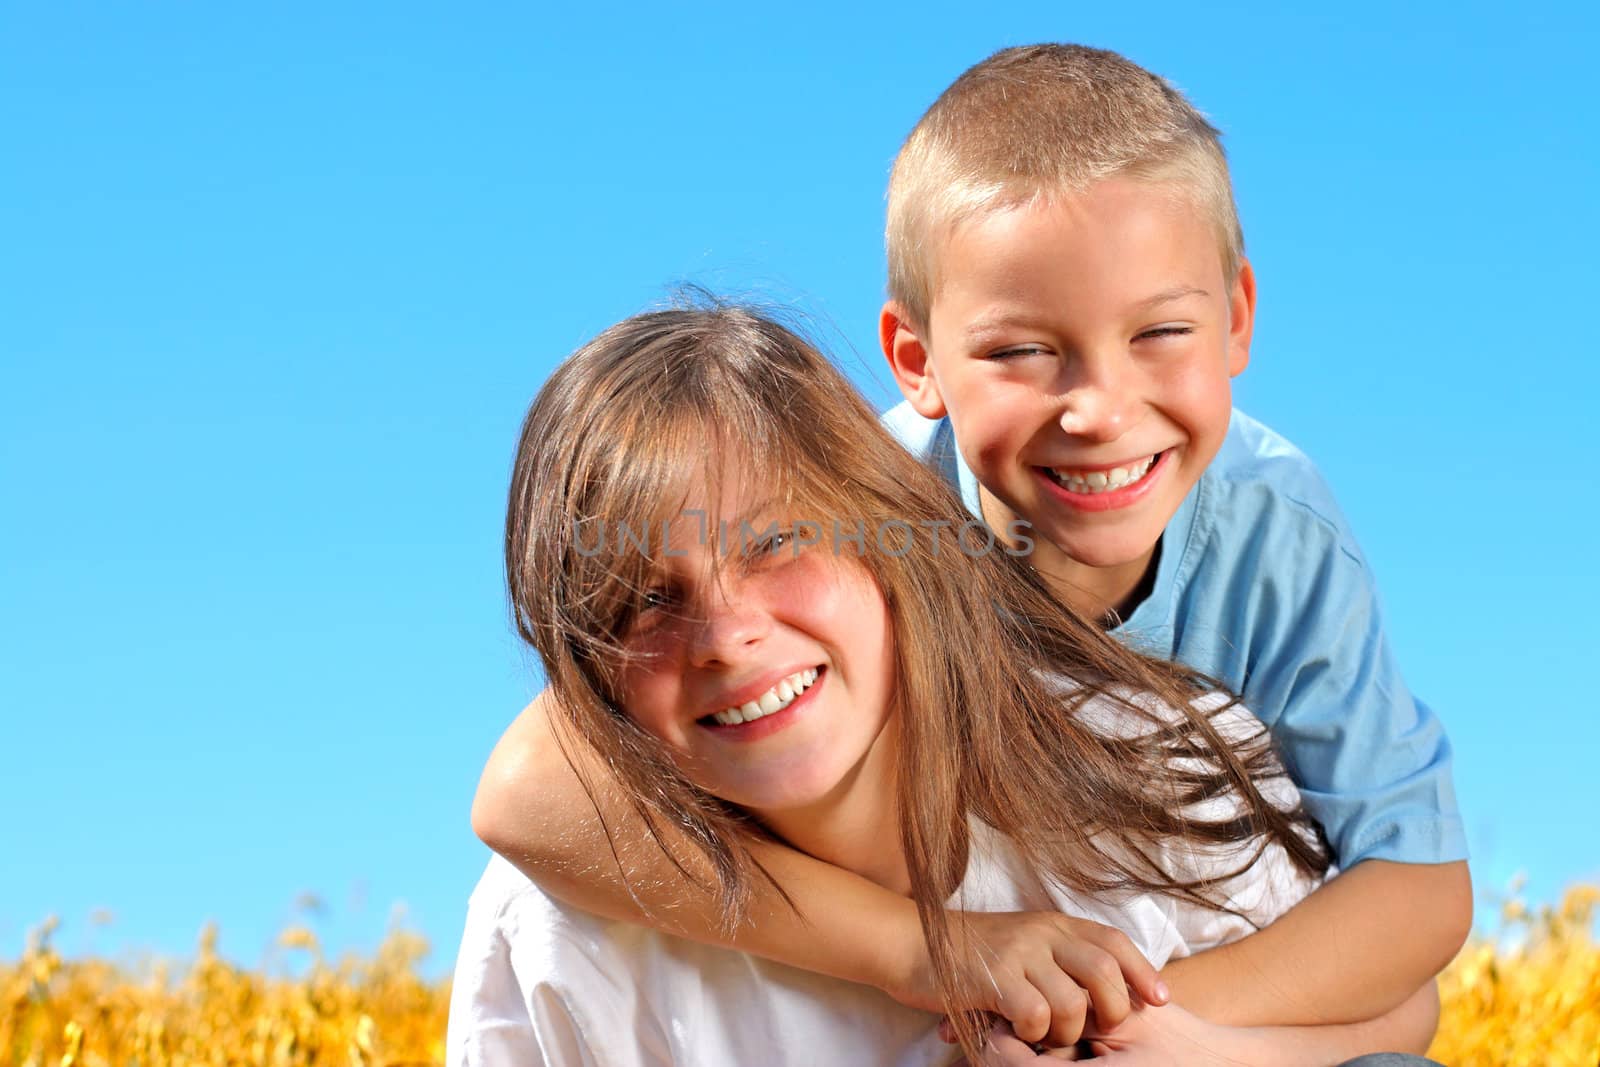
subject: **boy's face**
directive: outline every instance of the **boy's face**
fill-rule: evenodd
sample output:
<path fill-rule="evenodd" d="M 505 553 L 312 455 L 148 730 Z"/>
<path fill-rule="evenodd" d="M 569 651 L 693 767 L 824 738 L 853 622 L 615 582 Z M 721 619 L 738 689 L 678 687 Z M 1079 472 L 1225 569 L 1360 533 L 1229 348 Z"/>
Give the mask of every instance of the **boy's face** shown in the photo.
<path fill-rule="evenodd" d="M 998 528 L 1018 517 L 1035 526 L 1039 552 L 1059 551 L 1065 558 L 1035 560 L 1079 580 L 1090 570 L 1127 573 L 1129 588 L 1143 573 L 1168 521 L 1221 446 L 1231 415 L 1231 381 L 1247 364 L 1254 303 L 1253 279 L 1246 263 L 1233 284 L 1227 282 L 1215 229 L 1201 212 L 1165 186 L 1115 177 L 1055 203 L 1003 210 L 964 223 L 945 239 L 938 255 L 938 283 L 926 330 L 920 332 L 891 305 L 885 309 L 881 336 L 903 391 L 924 417 L 950 416 L 958 446 L 983 487 L 985 517 Z"/>

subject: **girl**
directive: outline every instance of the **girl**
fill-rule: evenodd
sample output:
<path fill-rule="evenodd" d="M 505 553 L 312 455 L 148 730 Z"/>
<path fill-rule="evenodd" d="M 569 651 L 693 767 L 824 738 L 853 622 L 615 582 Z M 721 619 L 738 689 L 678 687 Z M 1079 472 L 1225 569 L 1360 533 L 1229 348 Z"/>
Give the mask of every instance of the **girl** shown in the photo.
<path fill-rule="evenodd" d="M 777 323 L 737 308 L 716 307 L 645 314 L 609 329 L 557 369 L 529 411 L 516 458 L 507 521 L 506 564 L 516 626 L 545 664 L 558 732 L 605 820 L 603 774 L 620 783 L 649 842 L 609 834 L 623 875 L 654 847 L 685 877 L 718 892 L 731 928 L 784 889 L 751 848 L 773 838 L 913 898 L 919 908 L 936 983 L 965 1054 L 981 1055 L 982 1021 L 960 1007 L 979 1002 L 971 942 L 993 930 L 961 911 L 1055 909 L 1120 927 L 1155 962 L 1240 936 L 1286 910 L 1326 872 L 1326 857 L 1256 722 L 1181 668 L 1139 657 L 1057 603 L 1020 559 L 963 512 L 941 480 L 892 443 L 855 391 L 822 356 Z M 931 1018 L 868 991 L 723 950 L 596 918 L 555 903 L 497 859 L 474 896 L 451 1009 L 451 1062 L 655 1064 L 944 1063 Z M 1214 1027 L 1171 1007 L 1137 1009 L 1133 1022 L 1096 1039 L 1099 1053 L 1319 1063 L 1418 1037 L 1429 1011 L 1411 1004 L 1370 1025 L 1246 1031 Z M 1098 1011 L 1125 994 L 1119 973 L 1095 975 L 1066 949 L 1033 979 L 1062 998 L 1069 976 L 1090 989 Z M 1107 944 L 1126 972 L 1140 971 L 1119 942 Z M 991 1054 L 1033 1057 L 996 1037 Z"/>

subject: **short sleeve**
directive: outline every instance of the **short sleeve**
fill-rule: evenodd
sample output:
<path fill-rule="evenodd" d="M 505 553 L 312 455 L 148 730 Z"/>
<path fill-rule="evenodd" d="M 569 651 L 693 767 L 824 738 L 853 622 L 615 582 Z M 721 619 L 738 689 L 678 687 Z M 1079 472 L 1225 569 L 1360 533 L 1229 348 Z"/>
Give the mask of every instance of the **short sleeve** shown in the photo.
<path fill-rule="evenodd" d="M 1353 546 L 1325 527 L 1320 551 L 1298 555 L 1296 565 L 1263 582 L 1256 610 L 1257 632 L 1244 688 L 1245 699 L 1268 723 L 1309 812 L 1321 823 L 1342 867 L 1370 858 L 1412 863 L 1442 863 L 1466 858 L 1466 844 L 1451 777 L 1451 748 L 1438 717 L 1406 687 L 1386 636 L 1371 573 Z"/>
<path fill-rule="evenodd" d="M 504 902 L 491 917 L 477 898 L 471 906 L 454 977 L 446 1042 L 448 1067 L 671 1067 L 673 1059 L 657 1029 L 640 1015 L 632 976 L 609 965 L 603 946 L 589 945 L 557 922 L 528 922 L 518 906 L 540 903 L 524 894 Z"/>
<path fill-rule="evenodd" d="M 536 952 L 522 952 L 513 944 L 512 961 L 522 983 L 522 999 L 527 1008 L 538 1056 L 532 1061 L 542 1067 L 672 1067 L 673 1060 L 649 1024 L 639 1018 L 632 976 L 608 971 L 597 958 L 584 951 L 575 941 L 557 932 L 553 940 L 558 965 L 553 974 Z M 516 1059 L 501 1061 L 485 1061 L 485 1065 L 503 1062 L 509 1067 L 526 1061 Z"/>

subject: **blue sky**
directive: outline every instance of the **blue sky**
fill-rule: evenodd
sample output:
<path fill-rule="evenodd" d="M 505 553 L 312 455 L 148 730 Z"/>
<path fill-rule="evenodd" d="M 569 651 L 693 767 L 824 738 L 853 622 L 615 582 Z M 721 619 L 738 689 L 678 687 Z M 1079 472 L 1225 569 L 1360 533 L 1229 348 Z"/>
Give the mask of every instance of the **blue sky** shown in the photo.
<path fill-rule="evenodd" d="M 466 819 L 481 761 L 538 680 L 507 624 L 498 558 L 505 481 L 519 417 L 550 367 L 580 341 L 687 280 L 795 303 L 815 314 L 856 380 L 881 404 L 893 395 L 873 338 L 882 285 L 882 186 L 897 143 L 948 80 L 998 46 L 1056 38 L 1115 48 L 1176 81 L 1225 131 L 1261 298 L 1257 340 L 1236 400 L 1309 451 L 1337 490 L 1378 574 L 1406 677 L 1448 723 L 1481 888 L 1525 870 L 1536 898 L 1600 873 L 1594 782 L 1600 735 L 1595 694 L 1594 409 L 1600 386 L 1594 318 L 1600 149 L 1590 76 L 1599 35 L 1593 6 L 1342 5 L 1336 14 L 1211 5 L 1020 4 L 979 16 L 974 5 L 643 6 L 549 13 L 521 5 L 13 5 L 0 9 L 0 444 L 8 516 L 0 525 L 0 857 L 0 958 L 16 955 L 27 927 L 56 911 L 67 951 L 188 953 L 204 919 L 220 921 L 223 951 L 253 964 L 307 891 L 325 900 L 317 925 L 333 948 L 370 948 L 400 903 L 446 968 L 484 853 Z"/>

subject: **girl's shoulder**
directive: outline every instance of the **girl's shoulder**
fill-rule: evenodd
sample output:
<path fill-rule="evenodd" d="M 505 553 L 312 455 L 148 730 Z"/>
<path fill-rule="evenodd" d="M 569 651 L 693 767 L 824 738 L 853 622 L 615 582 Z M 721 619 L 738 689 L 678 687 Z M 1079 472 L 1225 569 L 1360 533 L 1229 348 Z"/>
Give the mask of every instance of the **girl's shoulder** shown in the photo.
<path fill-rule="evenodd" d="M 1073 712 L 1078 721 L 1100 736 L 1122 740 L 1137 739 L 1178 724 L 1187 719 L 1183 711 L 1154 695 L 1121 685 L 1092 689 L 1065 675 L 1051 675 L 1045 681 L 1063 700 L 1076 700 Z M 1232 744 L 1247 744 L 1266 736 L 1267 728 L 1242 702 L 1225 691 L 1213 690 L 1196 695 L 1189 706 L 1211 723 L 1224 740 Z"/>
<path fill-rule="evenodd" d="M 588 1061 L 615 1067 L 663 1067 L 670 1064 L 739 1067 L 753 1063 L 784 1067 L 818 1063 L 871 1063 L 885 1067 L 933 1067 L 949 1058 L 930 1015 L 901 1005 L 876 990 L 801 971 L 726 948 L 690 941 L 641 926 L 594 916 L 549 896 L 506 860 L 494 856 L 472 896 L 453 987 L 448 1062 L 546 1062 L 523 1049 L 582 1049 Z M 505 1032 L 520 1042 L 510 1058 L 462 1059 L 453 1052 Z M 861 1049 L 883 1050 L 877 1059 L 862 1060 Z"/>

